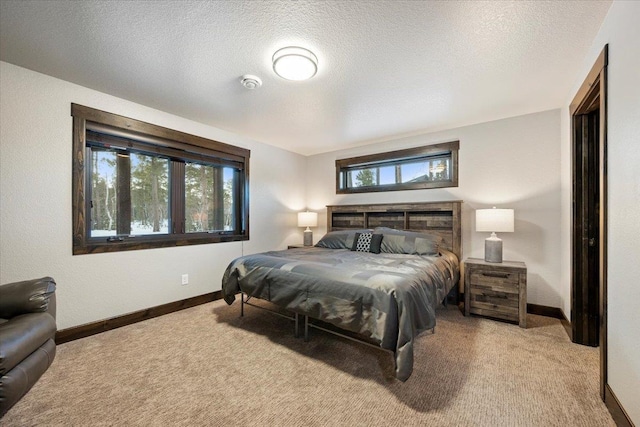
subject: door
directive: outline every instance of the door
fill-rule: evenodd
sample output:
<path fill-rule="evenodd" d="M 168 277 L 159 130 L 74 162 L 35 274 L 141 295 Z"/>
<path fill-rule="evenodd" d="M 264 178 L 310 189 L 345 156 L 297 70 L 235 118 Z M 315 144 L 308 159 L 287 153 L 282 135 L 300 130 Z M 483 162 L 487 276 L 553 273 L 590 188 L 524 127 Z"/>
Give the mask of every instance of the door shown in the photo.
<path fill-rule="evenodd" d="M 574 116 L 575 145 L 574 150 L 574 246 L 573 269 L 574 275 L 572 321 L 572 340 L 577 343 L 597 347 L 599 343 L 599 250 L 599 139 L 599 98 L 594 98 L 595 108 Z"/>
<path fill-rule="evenodd" d="M 606 45 L 576 95 L 570 106 L 572 139 L 572 175 L 573 179 L 572 198 L 571 263 L 571 308 L 572 340 L 577 343 L 600 347 L 600 394 L 604 401 L 607 381 L 607 199 L 607 79 L 608 45 Z"/>

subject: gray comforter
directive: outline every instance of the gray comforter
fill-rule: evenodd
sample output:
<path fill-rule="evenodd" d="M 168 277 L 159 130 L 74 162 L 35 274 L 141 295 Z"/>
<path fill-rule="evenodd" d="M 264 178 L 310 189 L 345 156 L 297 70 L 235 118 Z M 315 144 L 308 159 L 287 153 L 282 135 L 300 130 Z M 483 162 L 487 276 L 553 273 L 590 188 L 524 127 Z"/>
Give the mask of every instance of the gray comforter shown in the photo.
<path fill-rule="evenodd" d="M 411 375 L 413 368 L 413 340 L 421 332 L 435 327 L 435 309 L 459 279 L 458 258 L 448 251 L 441 251 L 441 256 L 425 256 L 381 253 L 377 254 L 350 251 L 343 249 L 312 248 L 269 252 L 241 257 L 233 261 L 226 270 L 222 282 L 223 295 L 226 302 L 232 304 L 237 293 L 241 291 L 251 296 L 269 301 L 288 310 L 333 324 L 343 329 L 361 334 L 378 343 L 383 348 L 394 352 L 397 378 L 404 381 Z"/>

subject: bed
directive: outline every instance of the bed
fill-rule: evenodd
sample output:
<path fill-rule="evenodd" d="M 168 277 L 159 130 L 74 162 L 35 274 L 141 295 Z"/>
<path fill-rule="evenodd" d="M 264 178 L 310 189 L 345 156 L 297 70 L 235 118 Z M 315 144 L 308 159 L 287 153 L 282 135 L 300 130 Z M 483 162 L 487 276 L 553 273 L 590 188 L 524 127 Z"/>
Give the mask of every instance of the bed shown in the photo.
<path fill-rule="evenodd" d="M 413 371 L 413 341 L 421 332 L 434 329 L 436 325 L 435 310 L 451 290 L 458 290 L 460 247 L 460 201 L 423 203 L 327 206 L 327 234 L 313 247 L 268 252 L 240 257 L 232 262 L 225 272 L 222 283 L 223 298 L 231 305 L 239 292 L 243 303 L 250 298 L 266 300 L 294 315 L 297 333 L 298 316 L 304 316 L 306 325 L 310 317 L 361 337 L 366 342 L 372 343 L 394 354 L 396 378 L 405 382 Z M 364 240 L 380 241 L 378 248 L 374 242 L 364 249 L 354 250 Z M 368 252 L 377 248 L 381 253 Z"/>

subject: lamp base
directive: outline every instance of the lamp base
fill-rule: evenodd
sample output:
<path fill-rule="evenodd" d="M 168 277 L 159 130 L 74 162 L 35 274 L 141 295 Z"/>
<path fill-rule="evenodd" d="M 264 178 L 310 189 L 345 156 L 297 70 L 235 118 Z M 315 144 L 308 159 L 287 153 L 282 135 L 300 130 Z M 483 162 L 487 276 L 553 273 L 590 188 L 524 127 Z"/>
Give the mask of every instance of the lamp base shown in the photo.
<path fill-rule="evenodd" d="M 304 236 L 303 241 L 303 245 L 306 246 L 313 246 L 313 240 L 312 231 L 308 229 L 304 231 L 303 236 Z"/>
<path fill-rule="evenodd" d="M 502 263 L 503 259 L 502 252 L 502 240 L 497 237 L 493 232 L 490 238 L 485 239 L 485 256 L 484 260 L 487 262 L 496 263 Z"/>

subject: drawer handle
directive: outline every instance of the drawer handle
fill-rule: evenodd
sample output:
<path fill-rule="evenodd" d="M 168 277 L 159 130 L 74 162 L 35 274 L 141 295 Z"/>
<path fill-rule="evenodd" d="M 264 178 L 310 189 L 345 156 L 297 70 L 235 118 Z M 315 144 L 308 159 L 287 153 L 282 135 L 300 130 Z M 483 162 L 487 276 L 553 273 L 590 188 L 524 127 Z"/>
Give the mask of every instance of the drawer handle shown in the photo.
<path fill-rule="evenodd" d="M 502 278 L 506 279 L 510 276 L 506 273 L 497 273 L 489 272 L 491 273 L 483 272 L 482 274 L 483 276 L 492 277 Z"/>

